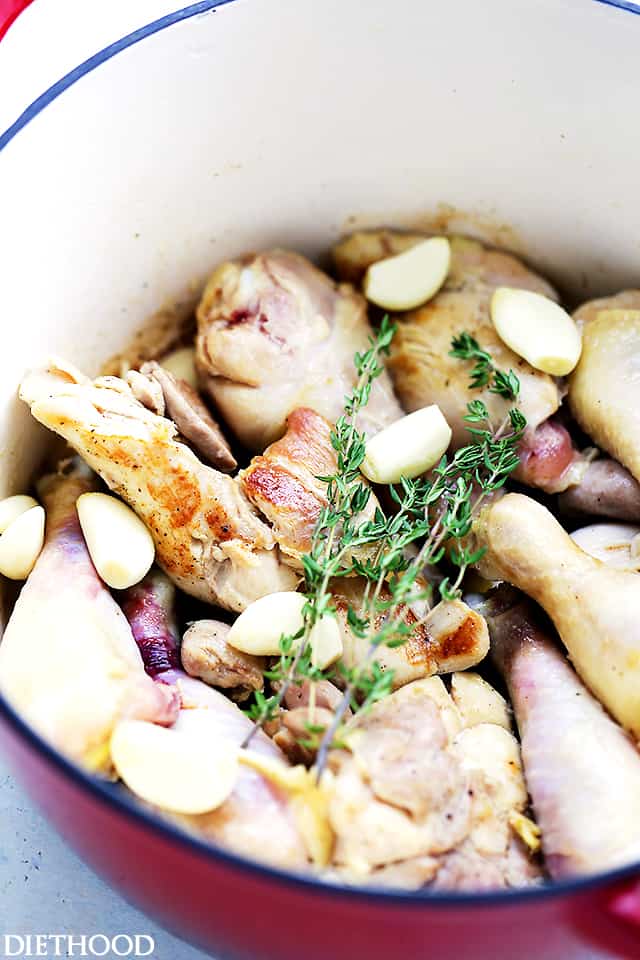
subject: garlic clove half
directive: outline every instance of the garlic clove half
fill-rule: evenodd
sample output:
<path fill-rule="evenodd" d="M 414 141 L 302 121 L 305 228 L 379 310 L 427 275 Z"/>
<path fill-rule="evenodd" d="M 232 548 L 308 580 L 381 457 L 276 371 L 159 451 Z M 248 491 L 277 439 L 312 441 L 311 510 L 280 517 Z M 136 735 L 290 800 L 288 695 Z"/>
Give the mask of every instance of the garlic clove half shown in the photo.
<path fill-rule="evenodd" d="M 268 656 L 278 655 L 281 651 L 280 637 L 294 635 L 304 626 L 302 612 L 306 602 L 305 595 L 291 591 L 284 591 L 270 594 L 251 603 L 238 617 L 231 627 L 226 639 L 229 645 L 242 652 L 249 654 Z"/>
<path fill-rule="evenodd" d="M 343 642 L 341 632 L 336 617 L 326 614 L 319 619 L 310 631 L 309 640 L 311 651 L 311 661 L 313 666 L 323 670 L 341 658 L 343 651 Z"/>
<path fill-rule="evenodd" d="M 25 580 L 31 572 L 43 547 L 45 530 L 45 511 L 41 506 L 37 505 L 28 509 L 11 522 L 0 536 L 0 573 L 9 579 L 18 580 Z"/>
<path fill-rule="evenodd" d="M 445 281 L 449 271 L 450 261 L 450 244 L 446 237 L 434 237 L 420 242 L 399 254 L 378 261 L 370 265 L 365 276 L 363 290 L 368 300 L 387 310 L 410 310 L 424 303 L 436 294 Z"/>
<path fill-rule="evenodd" d="M 559 305 L 543 295 L 526 290 L 506 287 L 498 287 L 491 298 L 490 311 L 493 324 L 502 341 L 512 350 L 536 369 L 554 376 L 565 376 L 575 368 L 580 358 L 582 347 L 581 335 L 572 317 Z"/>
<path fill-rule="evenodd" d="M 194 736 L 190 726 L 167 728 L 142 720 L 126 720 L 116 725 L 111 738 L 111 755 L 116 771 L 131 791 L 142 799 L 163 809 L 179 814 L 202 814 L 219 807 L 232 793 L 238 777 L 238 747 L 213 735 L 205 737 L 205 730 L 199 730 Z M 206 710 L 184 711 L 184 713 L 205 714 Z"/>
<path fill-rule="evenodd" d="M 402 477 L 413 478 L 420 475 L 438 463 L 451 441 L 452 432 L 438 405 L 431 405 L 409 414 L 387 427 L 367 441 L 364 461 L 361 466 L 361 471 L 367 479 L 375 483 L 384 484 L 398 483 Z"/>
<path fill-rule="evenodd" d="M 13 495 L 0 501 L 0 535 L 4 532 L 14 520 L 27 511 L 39 505 L 33 497 L 26 495 Z"/>
<path fill-rule="evenodd" d="M 152 565 L 155 555 L 155 546 L 149 530 L 132 509 L 115 497 L 96 492 L 81 494 L 77 501 L 78 517 L 91 559 L 99 575 L 108 586 L 115 589 L 125 589 L 141 581 Z"/>

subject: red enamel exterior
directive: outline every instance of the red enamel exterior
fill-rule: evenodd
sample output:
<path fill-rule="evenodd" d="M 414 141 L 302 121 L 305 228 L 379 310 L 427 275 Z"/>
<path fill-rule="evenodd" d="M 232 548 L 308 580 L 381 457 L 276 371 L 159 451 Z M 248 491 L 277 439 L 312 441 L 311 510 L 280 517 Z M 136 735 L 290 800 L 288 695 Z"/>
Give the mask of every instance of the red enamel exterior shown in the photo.
<path fill-rule="evenodd" d="M 430 957 L 439 960 L 566 960 L 584 958 L 589 947 L 604 947 L 607 956 L 632 959 L 640 957 L 640 932 L 637 894 L 628 886 L 594 885 L 572 893 L 552 892 L 517 898 L 483 897 L 473 903 L 467 900 L 369 896 L 301 882 L 221 856 L 136 813 L 98 791 L 88 780 L 50 752 L 5 709 L 0 728 L 0 742 L 21 780 L 52 823 L 87 862 L 129 900 L 173 932 L 221 958 L 244 960 L 386 960 L 400 948 L 404 960 Z"/>
<path fill-rule="evenodd" d="M 18 16 L 33 0 L 0 0 L 0 40 Z"/>

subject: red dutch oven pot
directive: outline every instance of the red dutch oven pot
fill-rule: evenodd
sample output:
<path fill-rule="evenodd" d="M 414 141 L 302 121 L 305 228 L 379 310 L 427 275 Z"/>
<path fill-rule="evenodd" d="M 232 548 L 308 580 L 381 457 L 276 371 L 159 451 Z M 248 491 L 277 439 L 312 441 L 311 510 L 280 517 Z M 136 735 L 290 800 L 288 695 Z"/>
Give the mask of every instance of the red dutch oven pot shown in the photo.
<path fill-rule="evenodd" d="M 502 113 L 513 82 L 521 81 L 520 97 L 504 123 L 493 128 L 495 166 L 506 151 L 503 134 L 515 151 L 520 120 L 533 125 L 532 143 L 511 177 L 532 185 L 539 174 L 530 157 L 563 110 L 584 139 L 590 132 L 579 106 L 554 96 L 566 49 L 568 88 L 591 83 L 589 71 L 576 69 L 590 45 L 601 52 L 602 78 L 591 85 L 591 101 L 611 72 L 618 84 L 605 102 L 626 121 L 613 126 L 606 110 L 594 113 L 594 126 L 603 122 L 609 142 L 600 154 L 597 138 L 566 156 L 566 147 L 548 142 L 545 156 L 561 183 L 565 205 L 556 202 L 550 179 L 547 217 L 540 215 L 541 194 L 523 191 L 504 208 L 518 219 L 538 265 L 572 286 L 573 248 L 566 255 L 566 276 L 553 267 L 563 261 L 562 236 L 569 237 L 589 168 L 629 153 L 605 188 L 603 171 L 589 181 L 589 209 L 600 225 L 615 217 L 615 230 L 631 237 L 635 221 L 621 193 L 637 176 L 637 156 L 629 148 L 639 76 L 629 49 L 640 49 L 640 10 L 632 3 L 578 5 L 550 0 L 514 5 L 507 0 L 488 0 L 487 4 L 389 3 L 325 0 L 236 0 L 223 7 L 219 0 L 205 0 L 151 23 L 90 58 L 43 94 L 0 138 L 0 185 L 8 186 L 0 219 L 10 223 L 11 263 L 1 282 L 12 319 L 28 292 L 24 261 L 33 258 L 52 312 L 47 344 L 91 367 L 120 344 L 150 306 L 177 289 L 177 277 L 193 277 L 227 252 L 285 237 L 305 252 L 315 253 L 339 230 L 359 221 L 353 210 L 372 210 L 370 222 L 402 221 L 417 192 L 432 207 L 455 182 L 463 208 L 471 209 L 484 190 L 511 195 L 503 169 L 495 180 L 477 139 L 467 168 L 460 124 L 450 122 L 455 98 L 433 122 L 451 148 L 440 166 L 421 143 L 429 178 L 394 160 L 396 146 L 373 121 L 380 116 L 392 127 L 398 115 L 415 116 L 415 106 L 397 98 L 419 72 L 390 94 L 398 72 L 413 70 L 410 47 L 424 35 L 424 70 L 452 62 L 442 37 L 462 43 L 459 69 L 440 85 L 454 97 L 468 98 L 485 83 L 494 91 L 482 109 Z M 51 749 L 0 699 L 0 742 L 16 773 L 52 823 L 87 862 L 129 900 L 179 936 L 221 957 L 242 960 L 385 960 L 397 953 L 407 960 L 430 957 L 440 960 L 569 960 L 590 957 L 640 958 L 640 864 L 596 877 L 525 890 L 490 894 L 404 893 L 321 885 L 308 878 L 270 869 L 197 841 L 143 810 L 116 786 L 91 779 Z M 20 435 L 0 465 L 2 494 L 27 483 L 44 437 L 12 406 L 8 426 Z M 93 245 L 114 269 L 90 309 L 101 336 L 87 338 L 89 303 L 78 279 L 88 269 L 81 257 Z M 627 282 L 638 241 L 626 260 L 616 251 L 608 276 L 588 275 L 583 299 L 603 285 Z M 156 244 L 194 232 L 195 242 L 172 246 L 172 258 L 136 260 L 146 225 Z M 35 349 L 18 324 L 12 332 L 10 393 Z M 201 173 L 203 150 L 214 153 L 221 140 L 246 145 L 246 161 L 220 163 Z M 223 226 L 223 245 L 193 253 L 220 238 L 203 235 L 197 216 L 210 188 L 216 205 L 205 214 Z M 164 215 L 145 220 L 144 194 L 147 187 L 162 195 Z M 575 263 L 582 262 L 598 238 L 588 231 L 574 236 Z M 340 127 L 339 90 L 352 99 L 353 135 Z M 149 72 L 158 98 L 152 119 L 141 108 Z M 206 126 L 207 104 L 218 136 L 197 139 L 192 114 Z M 61 195 L 72 188 L 81 192 L 67 212 L 75 233 L 66 232 Z M 6 26 L 24 4 L 14 1 L 0 9 Z M 117 312 L 108 292 L 120 282 L 123 307 Z M 157 147 L 170 120 L 172 149 Z M 150 291 L 133 295 L 128 271 Z M 184 74 L 189 74 L 190 100 L 179 101 Z M 169 164 L 187 151 L 179 178 Z M 473 103 L 466 119 L 470 132 L 479 112 Z M 111 180 L 106 154 L 121 162 Z M 504 84 L 494 64 L 504 52 Z M 272 109 L 273 143 L 263 109 Z M 56 243 L 46 231 L 56 216 Z M 541 69 L 532 81 L 529 74 L 538 58 Z M 94 175 L 94 194 L 82 182 Z M 193 124 L 186 142 L 181 124 Z M 123 118 L 133 101 L 134 120 Z"/>

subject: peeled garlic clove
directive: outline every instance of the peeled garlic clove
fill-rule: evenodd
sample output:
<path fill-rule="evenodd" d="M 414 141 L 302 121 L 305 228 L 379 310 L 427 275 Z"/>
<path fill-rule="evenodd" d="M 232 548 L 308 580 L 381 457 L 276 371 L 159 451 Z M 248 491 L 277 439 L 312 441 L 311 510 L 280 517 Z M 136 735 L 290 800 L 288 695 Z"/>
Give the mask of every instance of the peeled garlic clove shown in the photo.
<path fill-rule="evenodd" d="M 640 527 L 635 525 L 610 523 L 597 523 L 579 529 L 571 533 L 571 537 L 578 546 L 586 553 L 614 568 L 635 571 L 640 571 L 640 556 L 637 549 L 638 544 L 636 539 L 640 533 Z"/>
<path fill-rule="evenodd" d="M 39 505 L 33 497 L 26 495 L 13 495 L 0 501 L 0 535 L 4 532 L 14 520 L 27 511 Z"/>
<path fill-rule="evenodd" d="M 496 724 L 510 731 L 511 727 L 509 711 L 505 699 L 488 683 L 478 673 L 470 672 L 454 672 L 451 677 L 451 694 L 461 716 L 465 727 L 471 727 L 481 723 L 491 723 Z"/>
<path fill-rule="evenodd" d="M 499 286 L 493 294 L 490 307 L 491 318 L 497 333 L 506 345 L 535 368 L 551 375 L 562 376 L 569 374 L 575 367 L 580 359 L 582 344 L 580 333 L 573 319 L 563 308 L 543 295 L 526 290 Z"/>
<path fill-rule="evenodd" d="M 311 651 L 311 661 L 313 666 L 323 670 L 341 657 L 343 652 L 343 644 L 341 632 L 336 618 L 330 615 L 324 615 L 316 623 L 310 631 L 309 640 Z"/>
<path fill-rule="evenodd" d="M 23 580 L 30 574 L 43 547 L 45 526 L 45 510 L 37 505 L 27 510 L 14 519 L 0 536 L 0 573 L 10 579 L 17 580 Z"/>
<path fill-rule="evenodd" d="M 195 350 L 191 347 L 184 347 L 176 350 L 168 354 L 159 361 L 160 365 L 169 372 L 179 379 L 185 380 L 192 388 L 197 389 L 198 381 L 195 365 Z"/>
<path fill-rule="evenodd" d="M 115 728 L 110 741 L 112 761 L 118 774 L 131 791 L 144 800 L 172 812 L 184 814 L 200 814 L 215 809 L 225 801 L 233 791 L 238 776 L 237 747 L 219 738 L 188 735 L 186 731 L 164 727 L 144 721 L 129 720 L 119 723 Z"/>
<path fill-rule="evenodd" d="M 125 589 L 141 581 L 152 565 L 155 554 L 155 547 L 150 533 L 146 526 L 128 506 L 114 497 L 102 493 L 90 492 L 80 496 L 77 501 L 78 517 L 91 558 L 99 575 L 106 584 L 115 589 Z"/>
<path fill-rule="evenodd" d="M 226 638 L 230 645 L 241 652 L 258 655 L 277 655 L 281 652 L 280 637 L 294 635 L 304 626 L 302 613 L 306 600 L 302 594 L 291 591 L 284 591 L 267 595 L 253 602 L 241 613 L 232 626 Z"/>
<path fill-rule="evenodd" d="M 452 431 L 437 405 L 431 405 L 409 414 L 387 427 L 367 441 L 365 457 L 360 469 L 364 476 L 374 483 L 385 484 L 398 483 L 402 477 L 413 478 L 425 472 L 438 462 L 447 449 L 451 440 Z"/>
<path fill-rule="evenodd" d="M 418 243 L 402 253 L 376 262 L 367 268 L 363 288 L 364 293 L 368 300 L 385 309 L 392 310 L 410 310 L 422 304 L 435 295 L 446 279 L 450 263 L 450 243 L 445 237 L 434 237 Z"/>

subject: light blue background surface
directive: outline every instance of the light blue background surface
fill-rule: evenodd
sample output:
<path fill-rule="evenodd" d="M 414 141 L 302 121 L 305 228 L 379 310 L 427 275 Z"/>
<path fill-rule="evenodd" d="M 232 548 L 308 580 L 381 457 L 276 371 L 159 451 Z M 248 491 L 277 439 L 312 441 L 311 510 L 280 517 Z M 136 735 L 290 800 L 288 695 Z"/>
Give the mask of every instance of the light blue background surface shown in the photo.
<path fill-rule="evenodd" d="M 48 825 L 20 787 L 13 779 L 0 756 L 0 957 L 4 956 L 4 934 L 103 934 L 112 937 L 119 933 L 152 935 L 157 946 L 150 960 L 206 960 L 209 956 L 187 945 L 159 928 L 142 914 L 129 905 L 85 866 Z"/>

